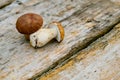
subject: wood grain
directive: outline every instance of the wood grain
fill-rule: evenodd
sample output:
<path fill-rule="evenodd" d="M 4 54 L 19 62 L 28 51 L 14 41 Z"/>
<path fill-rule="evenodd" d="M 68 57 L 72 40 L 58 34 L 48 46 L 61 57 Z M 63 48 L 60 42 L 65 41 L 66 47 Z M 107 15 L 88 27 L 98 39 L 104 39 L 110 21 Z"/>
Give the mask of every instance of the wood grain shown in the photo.
<path fill-rule="evenodd" d="M 14 1 L 16 0 L 0 0 L 0 8 L 4 8 L 5 7 Z"/>
<path fill-rule="evenodd" d="M 40 75 L 52 68 L 60 64 L 65 60 L 73 55 L 78 51 L 84 48 L 89 44 L 99 37 L 104 35 L 106 33 L 113 28 L 113 26 L 119 22 L 120 20 L 120 6 L 118 5 L 113 4 L 111 1 L 107 0 L 83 0 L 85 1 L 77 0 L 55 0 L 55 3 L 51 0 L 37 0 L 37 2 L 33 0 L 21 0 L 21 5 L 18 5 L 18 2 L 14 2 L 10 5 L 2 10 L 0 13 L 3 17 L 0 17 L 0 80 L 24 80 L 29 79 L 35 76 Z M 31 46 L 30 46 L 29 42 L 25 41 L 25 40 L 23 35 L 19 34 L 15 28 L 15 23 L 18 17 L 25 13 L 29 13 L 27 12 L 32 12 L 37 13 L 42 15 L 44 19 L 44 27 L 52 21 L 60 21 L 64 27 L 65 31 L 65 38 L 61 43 L 57 43 L 57 41 L 53 40 L 42 48 L 35 49 Z"/>
<path fill-rule="evenodd" d="M 81 80 L 79 79 L 84 80 L 119 80 L 120 78 L 120 46 L 120 24 L 118 24 L 115 28 L 103 37 L 99 39 L 90 45 L 90 46 L 83 50 L 77 53 L 79 54 L 75 55 L 64 65 L 62 67 L 60 66 L 56 69 L 52 70 L 48 73 L 44 74 L 39 80 Z"/>

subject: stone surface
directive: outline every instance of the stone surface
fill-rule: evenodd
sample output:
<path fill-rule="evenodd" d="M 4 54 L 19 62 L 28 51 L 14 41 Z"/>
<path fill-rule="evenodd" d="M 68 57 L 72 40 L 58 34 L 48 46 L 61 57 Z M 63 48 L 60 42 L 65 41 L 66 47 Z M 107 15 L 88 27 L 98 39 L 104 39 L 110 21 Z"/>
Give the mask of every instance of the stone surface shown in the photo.
<path fill-rule="evenodd" d="M 48 0 L 17 0 L 10 4 L 10 5 L 6 6 L 0 10 L 0 80 L 26 80 L 42 74 L 52 68 L 62 63 L 62 62 L 70 57 L 80 50 L 84 48 L 90 44 L 92 42 L 99 37 L 103 36 L 105 34 L 114 27 L 114 25 L 118 23 L 120 20 L 120 6 L 115 4 L 110 0 L 80 0 L 54 0 L 56 1 Z M 64 27 L 65 31 L 65 38 L 61 43 L 57 43 L 57 41 L 53 40 L 43 47 L 41 48 L 35 49 L 25 40 L 23 35 L 18 33 L 16 29 L 15 30 L 15 25 L 17 18 L 23 14 L 29 12 L 33 12 L 39 14 L 43 16 L 44 22 L 44 26 L 42 27 L 47 27 L 48 24 L 52 21 L 60 21 Z"/>

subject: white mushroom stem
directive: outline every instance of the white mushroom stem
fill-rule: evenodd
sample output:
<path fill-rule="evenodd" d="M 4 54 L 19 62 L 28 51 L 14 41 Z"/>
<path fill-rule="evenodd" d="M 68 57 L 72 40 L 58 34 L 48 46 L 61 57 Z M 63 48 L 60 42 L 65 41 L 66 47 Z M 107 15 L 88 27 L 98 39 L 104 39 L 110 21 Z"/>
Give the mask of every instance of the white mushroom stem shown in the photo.
<path fill-rule="evenodd" d="M 30 35 L 30 42 L 33 47 L 41 47 L 48 43 L 48 42 L 54 38 L 56 38 L 58 34 L 57 29 L 56 27 L 52 27 L 54 28 L 45 29 L 41 29 L 38 31 Z"/>
<path fill-rule="evenodd" d="M 50 24 L 47 29 L 41 29 L 34 33 L 30 35 L 30 42 L 33 47 L 41 47 L 48 43 L 48 42 L 54 38 L 59 42 L 61 42 L 64 38 L 64 30 L 62 26 L 59 22 L 54 22 Z"/>

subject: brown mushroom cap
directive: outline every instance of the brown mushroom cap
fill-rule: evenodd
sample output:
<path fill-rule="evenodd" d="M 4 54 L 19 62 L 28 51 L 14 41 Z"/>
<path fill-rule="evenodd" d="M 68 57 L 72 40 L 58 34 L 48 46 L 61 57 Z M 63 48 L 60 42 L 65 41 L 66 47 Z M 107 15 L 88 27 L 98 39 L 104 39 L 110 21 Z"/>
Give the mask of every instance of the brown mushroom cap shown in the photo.
<path fill-rule="evenodd" d="M 16 27 L 19 33 L 20 32 L 22 34 L 28 34 L 28 35 L 33 33 L 40 29 L 43 23 L 43 19 L 40 15 L 32 13 L 29 13 L 25 14 L 19 17 L 16 23 Z"/>

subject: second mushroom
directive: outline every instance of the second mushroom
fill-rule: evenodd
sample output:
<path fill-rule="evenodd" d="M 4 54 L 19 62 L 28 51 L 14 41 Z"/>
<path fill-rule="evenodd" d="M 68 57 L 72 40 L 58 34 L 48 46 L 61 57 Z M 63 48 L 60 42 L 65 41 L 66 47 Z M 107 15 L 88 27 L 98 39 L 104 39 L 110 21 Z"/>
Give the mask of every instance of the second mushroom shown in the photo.
<path fill-rule="evenodd" d="M 43 28 L 34 33 L 30 35 L 30 44 L 34 47 L 41 47 L 48 43 L 49 41 L 55 38 L 58 42 L 61 42 L 64 38 L 64 29 L 61 24 L 62 23 L 57 22 L 53 22 L 47 27 L 49 28 Z"/>

